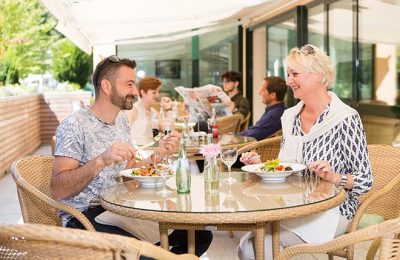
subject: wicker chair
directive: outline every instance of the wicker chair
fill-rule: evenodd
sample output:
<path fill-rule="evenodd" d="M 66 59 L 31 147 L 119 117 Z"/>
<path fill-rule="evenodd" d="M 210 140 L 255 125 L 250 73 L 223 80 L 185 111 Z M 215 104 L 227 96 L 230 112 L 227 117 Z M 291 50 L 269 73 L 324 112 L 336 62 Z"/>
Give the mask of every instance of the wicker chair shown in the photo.
<path fill-rule="evenodd" d="M 164 259 L 168 260 L 181 259 L 198 259 L 196 256 L 187 254 L 183 255 L 177 255 L 147 242 L 137 240 L 133 238 L 98 232 L 90 232 L 83 230 L 35 224 L 25 224 L 23 225 L 0 225 L 0 258 L 3 259 L 101 259 L 138 259 L 142 255 L 156 259 Z"/>
<path fill-rule="evenodd" d="M 400 251 L 398 235 L 400 232 L 400 218 L 389 220 L 380 224 L 374 225 L 339 237 L 323 244 L 304 244 L 288 247 L 284 249 L 277 259 L 279 260 L 288 259 L 292 256 L 300 254 L 305 254 L 324 253 L 336 250 L 356 244 L 356 243 L 375 239 L 379 238 L 382 242 L 381 244 L 380 259 L 400 259 Z"/>
<path fill-rule="evenodd" d="M 243 131 L 247 130 L 249 126 L 251 114 L 251 112 L 249 112 L 246 117 L 242 120 L 240 124 L 240 128 L 239 130 L 240 132 Z"/>
<path fill-rule="evenodd" d="M 360 197 L 361 204 L 348 229 L 349 233 L 356 231 L 359 227 L 360 221 L 365 214 L 371 214 L 380 216 L 387 220 L 396 218 L 400 216 L 400 205 L 398 197 L 400 193 L 400 149 L 387 145 L 374 144 L 368 146 L 370 161 L 374 180 L 372 189 L 368 193 L 361 196 Z M 331 259 L 333 259 L 333 255 L 349 259 L 354 259 L 354 247 L 350 245 L 351 246 L 329 253 Z M 379 246 L 379 240 L 374 241 L 369 249 L 368 256 L 369 259 L 373 259 Z"/>
<path fill-rule="evenodd" d="M 235 115 L 224 116 L 217 119 L 219 135 L 220 134 L 237 133 L 240 129 L 240 123 L 243 117 L 241 114 L 233 114 Z"/>
<path fill-rule="evenodd" d="M 270 160 L 278 158 L 281 142 L 281 136 L 275 136 L 277 137 L 268 138 L 264 139 L 252 144 L 247 145 L 243 147 L 238 150 L 238 154 L 241 154 L 248 151 L 255 150 L 260 156 L 261 161 L 264 162 L 268 160 Z"/>
<path fill-rule="evenodd" d="M 50 191 L 50 182 L 52 167 L 54 156 L 26 156 L 14 162 L 11 168 L 11 172 L 14 180 L 16 182 L 21 211 L 25 223 L 31 223 L 61 226 L 61 220 L 57 212 L 58 209 L 66 212 L 72 215 L 82 223 L 87 230 L 95 231 L 94 227 L 86 217 L 79 211 L 67 205 L 52 199 Z"/>

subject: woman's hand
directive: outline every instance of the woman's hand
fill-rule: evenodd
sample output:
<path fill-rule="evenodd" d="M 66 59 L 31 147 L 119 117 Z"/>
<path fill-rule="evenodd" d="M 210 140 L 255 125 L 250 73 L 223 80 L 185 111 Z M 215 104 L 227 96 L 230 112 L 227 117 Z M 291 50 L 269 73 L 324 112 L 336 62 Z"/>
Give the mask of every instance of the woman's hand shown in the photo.
<path fill-rule="evenodd" d="M 164 111 L 167 111 L 172 109 L 172 104 L 173 104 L 172 100 L 168 97 L 162 97 L 161 100 L 161 106 L 163 107 Z"/>
<path fill-rule="evenodd" d="M 252 151 L 251 152 L 247 152 L 242 154 L 240 160 L 240 161 L 246 165 L 253 164 L 261 163 L 261 161 L 260 157 L 256 152 Z"/>
<path fill-rule="evenodd" d="M 335 173 L 333 172 L 331 167 L 327 160 L 323 160 L 318 160 L 320 161 L 310 162 L 306 164 L 309 170 L 314 171 L 318 176 L 324 180 L 337 184 L 337 177 Z"/>
<path fill-rule="evenodd" d="M 179 147 L 179 141 L 181 137 L 181 134 L 175 131 L 173 131 L 168 135 L 163 138 L 159 143 L 160 144 L 158 148 L 156 149 L 158 153 L 158 154 L 163 156 L 172 154 L 178 151 Z"/>

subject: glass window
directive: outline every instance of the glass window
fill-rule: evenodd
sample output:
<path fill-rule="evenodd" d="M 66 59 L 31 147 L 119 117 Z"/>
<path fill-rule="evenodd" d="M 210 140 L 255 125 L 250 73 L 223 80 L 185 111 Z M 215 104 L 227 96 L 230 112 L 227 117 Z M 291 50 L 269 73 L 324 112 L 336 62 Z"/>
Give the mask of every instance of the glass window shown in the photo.
<path fill-rule="evenodd" d="M 137 44 L 125 45 L 117 45 L 117 56 L 135 59 L 137 63 L 136 73 L 139 75 L 159 76 L 163 83 L 161 91 L 161 95 L 176 97 L 177 93 L 173 89 L 177 86 L 181 86 L 192 87 L 192 48 L 191 37 L 180 40 L 167 42 L 158 42 Z M 170 73 L 159 73 L 170 69 L 180 69 L 180 71 L 172 74 Z"/>
<path fill-rule="evenodd" d="M 295 25 L 296 24 L 294 15 L 289 19 L 284 21 L 267 27 L 267 69 L 266 76 L 278 76 L 282 78 L 286 78 L 286 65 L 284 61 L 288 53 L 292 48 L 296 47 L 296 43 L 297 39 Z M 286 96 L 285 97 L 285 102 L 288 107 L 295 104 L 292 90 L 289 88 Z"/>
<path fill-rule="evenodd" d="M 400 25 L 398 22 L 400 11 L 400 1 L 371 0 L 359 0 L 359 38 L 361 50 L 361 60 L 360 65 L 361 69 L 360 90 L 361 101 L 365 103 L 374 103 L 391 106 L 400 104 L 399 90 L 400 86 L 399 78 L 400 74 Z"/>
<path fill-rule="evenodd" d="M 322 49 L 325 50 L 326 21 L 326 17 L 323 4 L 321 4 L 314 7 L 309 8 L 308 11 L 308 43 L 309 43 Z"/>
<path fill-rule="evenodd" d="M 238 27 L 234 26 L 229 28 L 200 35 L 200 73 L 199 78 L 200 86 L 208 84 L 220 85 L 220 75 L 227 70 L 232 70 L 239 71 L 239 50 Z"/>
<path fill-rule="evenodd" d="M 287 20 L 277 24 L 268 27 L 267 30 L 267 76 L 279 76 L 285 79 L 286 75 L 286 70 L 285 66 L 284 61 L 290 49 L 296 47 L 296 38 L 295 19 L 294 17 Z"/>
<path fill-rule="evenodd" d="M 352 1 L 346 0 L 341 0 L 329 5 L 329 54 L 336 65 L 337 74 L 333 89 L 332 89 L 340 98 L 352 99 L 353 75 L 353 51 L 352 47 L 353 43 L 353 20 Z"/>

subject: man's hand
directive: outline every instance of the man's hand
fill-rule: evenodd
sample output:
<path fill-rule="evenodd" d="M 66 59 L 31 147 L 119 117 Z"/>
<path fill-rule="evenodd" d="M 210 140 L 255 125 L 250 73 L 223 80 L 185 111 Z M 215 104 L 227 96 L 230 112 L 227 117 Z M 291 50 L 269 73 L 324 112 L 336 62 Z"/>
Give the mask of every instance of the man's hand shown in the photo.
<path fill-rule="evenodd" d="M 129 161 L 135 158 L 135 154 L 136 152 L 134 148 L 130 145 L 125 143 L 115 143 L 111 146 L 108 149 L 102 153 L 100 157 L 103 162 L 105 166 L 108 166 L 115 162 Z"/>
<path fill-rule="evenodd" d="M 236 107 L 235 108 L 235 103 L 232 101 L 230 101 L 228 105 L 228 106 L 231 112 L 232 111 L 233 112 L 234 111 Z"/>

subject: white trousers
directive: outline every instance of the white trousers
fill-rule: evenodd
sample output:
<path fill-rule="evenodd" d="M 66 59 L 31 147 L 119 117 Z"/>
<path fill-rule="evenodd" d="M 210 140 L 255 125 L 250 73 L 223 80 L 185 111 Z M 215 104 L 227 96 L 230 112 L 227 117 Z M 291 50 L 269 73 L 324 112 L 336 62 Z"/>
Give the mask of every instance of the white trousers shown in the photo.
<path fill-rule="evenodd" d="M 240 238 L 240 243 L 238 249 L 238 255 L 241 260 L 251 260 L 255 259 L 255 253 L 254 249 L 255 239 L 253 232 L 249 232 Z M 281 227 L 280 228 L 280 246 L 281 250 L 286 247 L 304 243 L 306 242 L 294 233 Z M 273 259 L 272 252 L 272 244 L 271 225 L 267 223 L 264 243 L 265 253 L 265 259 L 271 260 Z M 338 225 L 336 230 L 335 237 L 336 237 L 345 233 L 349 222 L 346 217 L 340 215 Z M 296 219 L 291 220 L 296 222 Z M 315 235 L 318 235 L 317 230 Z"/>

